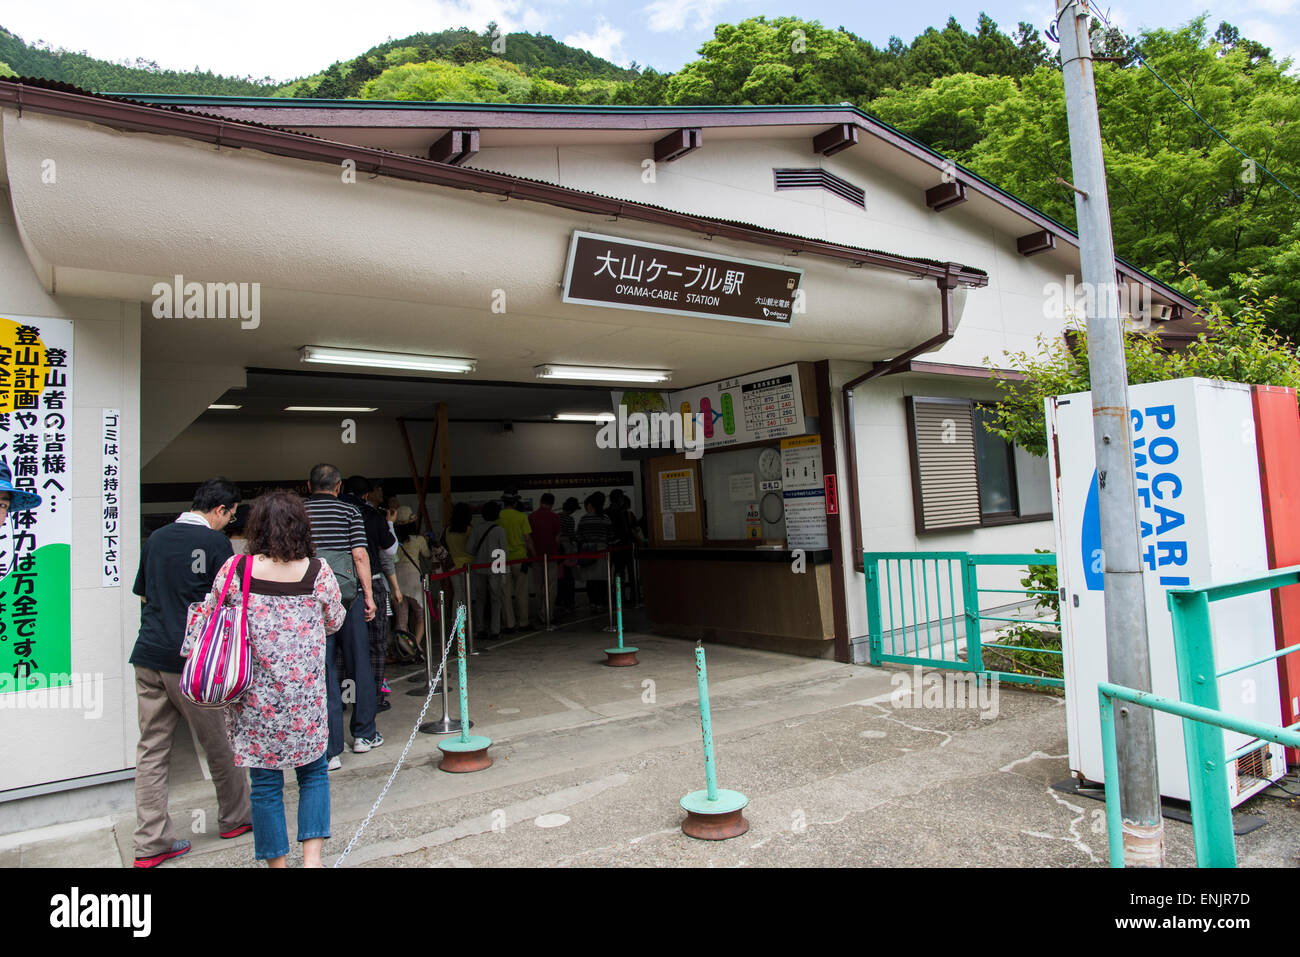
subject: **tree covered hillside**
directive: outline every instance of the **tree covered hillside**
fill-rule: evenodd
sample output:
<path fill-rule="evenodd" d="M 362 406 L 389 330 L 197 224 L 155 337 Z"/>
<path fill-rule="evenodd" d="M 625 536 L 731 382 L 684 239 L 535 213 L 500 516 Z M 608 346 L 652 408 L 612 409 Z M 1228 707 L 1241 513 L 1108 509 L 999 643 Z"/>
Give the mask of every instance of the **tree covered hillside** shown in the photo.
<path fill-rule="evenodd" d="M 1057 180 L 1071 178 L 1063 89 L 1056 49 L 1028 22 L 1008 34 L 982 14 L 973 33 L 952 18 L 905 43 L 896 37 L 879 47 L 847 30 L 789 16 L 718 25 L 693 60 L 672 73 L 616 65 L 547 36 L 461 28 L 390 40 L 311 76 L 285 83 L 162 70 L 144 60 L 124 66 L 30 44 L 0 29 L 0 72 L 45 77 L 100 91 L 476 102 L 665 105 L 848 103 L 862 108 L 1070 226 L 1074 224 L 1073 194 Z M 1212 35 L 1203 16 L 1177 28 L 1151 30 L 1134 37 L 1098 27 L 1094 42 L 1115 62 L 1098 62 L 1096 72 L 1117 252 L 1174 286 L 1186 281 L 1183 264 L 1207 283 L 1208 294 L 1232 309 L 1249 271 L 1257 271 L 1260 295 L 1276 297 L 1273 323 L 1289 335 L 1300 330 L 1300 80 L 1266 48 L 1224 22 Z"/>

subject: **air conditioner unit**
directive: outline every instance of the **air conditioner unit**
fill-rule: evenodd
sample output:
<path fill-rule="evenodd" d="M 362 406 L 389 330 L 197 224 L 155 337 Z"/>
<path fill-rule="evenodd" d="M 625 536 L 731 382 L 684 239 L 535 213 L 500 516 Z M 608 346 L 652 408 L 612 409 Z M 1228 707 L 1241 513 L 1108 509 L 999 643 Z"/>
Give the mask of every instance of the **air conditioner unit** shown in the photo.
<path fill-rule="evenodd" d="M 1138 512 L 1153 693 L 1170 698 L 1179 698 L 1171 619 L 1166 602 L 1167 589 L 1233 581 L 1263 574 L 1269 567 L 1257 448 L 1253 431 L 1243 432 L 1243 423 L 1254 422 L 1250 386 L 1193 378 L 1130 386 L 1128 390 L 1137 479 Z M 1105 613 L 1091 394 L 1081 393 L 1046 399 L 1051 476 L 1056 476 L 1053 503 L 1059 576 L 1070 769 L 1090 781 L 1104 783 L 1097 684 L 1108 679 Z M 1211 607 L 1216 668 L 1220 672 L 1276 651 L 1271 593 L 1259 592 L 1214 603 Z M 1275 727 L 1282 713 L 1277 665 L 1270 661 L 1218 679 L 1221 709 Z M 1225 731 L 1226 753 L 1243 752 L 1225 768 L 1233 807 L 1285 774 L 1283 747 Z M 1158 776 L 1162 796 L 1190 801 L 1181 718 L 1155 712 Z"/>

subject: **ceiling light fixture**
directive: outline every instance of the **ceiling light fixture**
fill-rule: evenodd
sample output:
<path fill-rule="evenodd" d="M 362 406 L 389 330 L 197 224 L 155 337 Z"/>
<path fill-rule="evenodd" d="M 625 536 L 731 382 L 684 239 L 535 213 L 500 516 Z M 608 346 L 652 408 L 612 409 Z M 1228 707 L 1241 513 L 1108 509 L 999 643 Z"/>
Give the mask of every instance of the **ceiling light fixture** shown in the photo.
<path fill-rule="evenodd" d="M 476 370 L 477 360 L 463 358 L 396 353 L 314 346 L 304 346 L 299 350 L 301 362 L 320 364 L 451 373 L 468 373 Z"/>
<path fill-rule="evenodd" d="M 376 407 L 354 407 L 332 406 L 288 406 L 282 411 L 291 412 L 311 412 L 332 413 L 336 412 L 359 413 L 373 412 L 378 411 Z"/>
<path fill-rule="evenodd" d="M 669 370 L 651 370 L 569 365 L 554 365 L 548 364 L 535 367 L 536 377 L 543 379 L 564 379 L 590 381 L 646 383 L 662 383 L 670 381 L 673 373 Z"/>
<path fill-rule="evenodd" d="M 563 412 L 554 414 L 553 420 L 565 422 L 582 422 L 597 423 L 615 421 L 615 415 L 611 412 Z"/>
<path fill-rule="evenodd" d="M 210 404 L 207 408 L 210 410 L 220 410 L 224 411 L 229 410 L 238 410 L 242 408 L 242 405 L 232 404 Z"/>

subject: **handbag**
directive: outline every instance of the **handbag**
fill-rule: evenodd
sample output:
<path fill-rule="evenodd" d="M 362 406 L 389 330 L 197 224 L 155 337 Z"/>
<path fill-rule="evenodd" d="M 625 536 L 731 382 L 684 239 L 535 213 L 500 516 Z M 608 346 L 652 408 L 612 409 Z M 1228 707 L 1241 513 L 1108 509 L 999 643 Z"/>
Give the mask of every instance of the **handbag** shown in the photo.
<path fill-rule="evenodd" d="M 180 689 L 183 695 L 199 707 L 218 708 L 227 706 L 244 695 L 252 683 L 252 657 L 247 628 L 247 609 L 252 562 L 251 556 L 245 556 L 233 565 L 223 586 L 216 606 L 207 618 L 196 622 L 197 630 L 180 677 Z M 240 560 L 244 563 L 242 598 L 238 608 L 225 604 L 225 598 L 238 569 Z"/>

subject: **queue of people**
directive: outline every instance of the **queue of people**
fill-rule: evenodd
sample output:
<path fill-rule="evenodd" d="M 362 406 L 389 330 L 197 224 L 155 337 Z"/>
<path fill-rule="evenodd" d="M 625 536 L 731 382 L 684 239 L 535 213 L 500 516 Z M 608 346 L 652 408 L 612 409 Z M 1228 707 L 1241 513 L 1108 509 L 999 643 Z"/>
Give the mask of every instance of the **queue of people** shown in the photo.
<path fill-rule="evenodd" d="M 483 506 L 477 523 L 468 504 L 456 503 L 440 537 L 424 536 L 413 510 L 383 496 L 382 486 L 359 475 L 344 479 L 336 467 L 322 462 L 310 470 L 306 498 L 282 489 L 241 504 L 239 486 L 223 478 L 208 479 L 197 488 L 190 510 L 146 539 L 133 591 L 142 601 L 141 627 L 130 660 L 135 669 L 140 739 L 137 749 L 135 867 L 148 869 L 189 852 L 191 842 L 177 837 L 168 810 L 168 776 L 173 735 L 181 717 L 189 724 L 205 753 L 219 805 L 218 828 L 223 840 L 253 832 L 255 858 L 277 868 L 286 866 L 289 849 L 283 797 L 284 770 L 294 769 L 299 791 L 297 834 L 306 867 L 321 866 L 322 845 L 330 835 L 329 771 L 338 769 L 346 746 L 343 709 L 349 704 L 352 753 L 365 753 L 384 744 L 376 716 L 389 708 L 385 671 L 392 648 L 417 653 L 431 624 L 423 599 L 423 576 L 473 565 L 471 584 L 460 574 L 449 579 L 453 609 L 472 587 L 473 617 L 482 641 L 533 629 L 549 607 L 556 622 L 574 613 L 578 584 L 584 584 L 592 609 L 605 611 L 609 592 L 605 561 L 584 555 L 641 539 L 627 495 L 592 493 L 581 506 L 573 496 L 556 512 L 554 494 L 542 494 L 537 508 L 527 513 L 515 488 Z M 223 582 L 227 605 L 247 601 L 247 635 L 253 664 L 251 688 L 225 708 L 200 707 L 179 692 L 184 652 L 215 608 Z M 631 556 L 613 559 L 615 571 L 630 570 Z M 622 574 L 623 582 L 637 600 L 632 575 Z"/>

